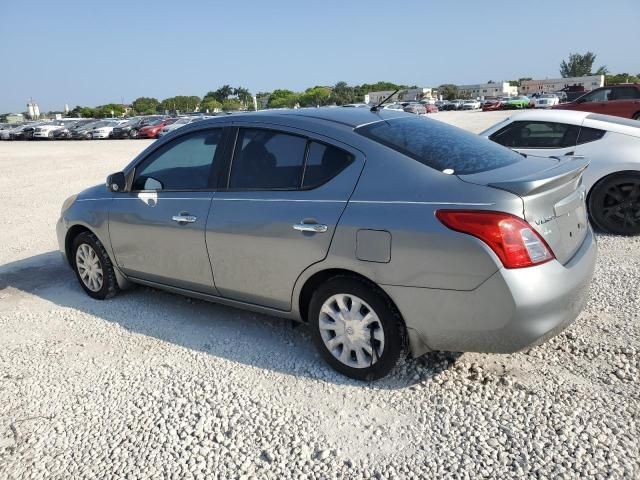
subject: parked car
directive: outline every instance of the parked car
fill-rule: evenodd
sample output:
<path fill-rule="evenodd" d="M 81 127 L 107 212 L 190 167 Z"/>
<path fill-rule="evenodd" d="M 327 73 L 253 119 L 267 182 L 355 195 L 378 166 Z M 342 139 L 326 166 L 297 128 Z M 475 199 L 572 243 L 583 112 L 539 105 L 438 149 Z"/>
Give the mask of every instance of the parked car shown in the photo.
<path fill-rule="evenodd" d="M 426 106 L 418 102 L 409 102 L 401 104 L 403 105 L 403 109 L 405 112 L 419 115 L 423 115 L 427 113 L 427 109 Z"/>
<path fill-rule="evenodd" d="M 79 128 L 73 129 L 71 132 L 72 137 L 70 138 L 76 139 L 89 140 L 93 139 L 93 132 L 94 128 L 99 128 L 108 125 L 110 121 L 102 120 L 98 120 L 93 122 L 88 123 Z"/>
<path fill-rule="evenodd" d="M 112 138 L 114 127 L 122 125 L 128 122 L 126 120 L 107 120 L 102 124 L 93 128 L 92 135 L 92 139 L 103 139 Z"/>
<path fill-rule="evenodd" d="M 177 119 L 172 123 L 166 125 L 162 128 L 158 134 L 158 137 L 166 135 L 172 131 L 194 122 L 201 121 L 211 117 L 203 116 L 191 116 L 187 117 L 181 117 Z"/>
<path fill-rule="evenodd" d="M 72 124 L 77 120 L 72 119 L 70 120 L 61 120 L 50 122 L 51 123 L 42 124 L 35 128 L 33 135 L 33 139 L 54 139 L 54 135 L 56 131 L 63 129 L 67 126 Z"/>
<path fill-rule="evenodd" d="M 57 140 L 60 139 L 71 139 L 74 131 L 83 127 L 88 124 L 97 121 L 94 119 L 81 119 L 83 120 L 78 120 L 66 125 L 59 129 L 53 130 L 53 138 Z"/>
<path fill-rule="evenodd" d="M 479 136 L 435 120 L 387 109 L 321 108 L 248 113 L 195 122 L 165 136 L 138 155 L 123 171 L 110 175 L 105 182 L 66 199 L 56 228 L 60 248 L 88 296 L 106 300 L 132 282 L 308 323 L 321 356 L 335 369 L 355 379 L 374 379 L 388 374 L 406 349 L 416 357 L 430 350 L 513 352 L 550 337 L 571 323 L 583 307 L 595 265 L 596 245 L 580 190 L 581 174 L 588 162 L 577 159 L 562 163 L 542 157 L 536 163 Z"/>
<path fill-rule="evenodd" d="M 481 103 L 477 100 L 466 100 L 462 102 L 461 109 L 464 110 L 476 110 L 481 108 Z"/>
<path fill-rule="evenodd" d="M 501 98 L 496 98 L 498 99 L 490 99 L 485 101 L 482 105 L 482 111 L 492 111 L 499 110 L 503 109 L 506 102 L 506 100 Z"/>
<path fill-rule="evenodd" d="M 553 108 L 564 110 L 576 110 L 590 112 L 640 120 L 640 84 L 622 84 L 624 85 L 609 86 L 595 89 L 583 95 L 574 101 L 557 105 Z"/>
<path fill-rule="evenodd" d="M 530 99 L 526 96 L 514 96 L 516 97 L 511 97 L 505 100 L 503 108 L 506 109 L 521 109 L 528 108 L 532 105 Z"/>
<path fill-rule="evenodd" d="M 175 122 L 178 118 L 168 118 L 164 119 L 159 119 L 154 121 L 147 125 L 141 127 L 138 131 L 138 138 L 158 138 L 161 130 L 165 127 Z"/>
<path fill-rule="evenodd" d="M 549 110 L 517 113 L 480 134 L 523 154 L 534 156 L 530 161 L 537 162 L 542 157 L 551 157 L 560 164 L 576 157 L 589 159 L 590 165 L 583 175 L 583 181 L 590 218 L 593 224 L 605 232 L 624 235 L 640 235 L 640 144 L 640 122 L 618 117 L 574 111 Z"/>
<path fill-rule="evenodd" d="M 404 106 L 402 104 L 398 103 L 387 103 L 389 104 L 384 104 L 381 109 L 405 111 L 404 110 Z"/>
<path fill-rule="evenodd" d="M 444 111 L 448 109 L 447 106 L 448 106 L 450 102 L 446 100 L 440 100 L 442 101 L 437 101 L 436 100 L 435 105 L 439 110 Z"/>
<path fill-rule="evenodd" d="M 532 100 L 533 107 L 538 109 L 543 108 L 550 108 L 559 104 L 560 100 L 558 96 L 554 94 L 542 94 Z"/>
<path fill-rule="evenodd" d="M 449 102 L 450 110 L 461 110 L 464 101 L 459 99 L 456 99 Z"/>
<path fill-rule="evenodd" d="M 341 106 L 343 107 L 352 108 L 371 108 L 371 106 L 365 103 L 353 103 L 349 104 L 345 104 Z"/>
<path fill-rule="evenodd" d="M 7 125 L 5 129 L 0 130 L 0 139 L 3 140 L 13 140 L 13 135 L 23 128 L 24 124 L 20 123 L 22 124 L 15 124 Z"/>
<path fill-rule="evenodd" d="M 112 134 L 112 137 L 117 139 L 130 138 L 137 138 L 139 129 L 165 117 L 158 115 L 154 115 L 152 116 L 138 117 L 129 119 L 127 123 L 114 127 Z"/>
<path fill-rule="evenodd" d="M 34 138 L 36 128 L 40 127 L 44 125 L 49 125 L 50 123 L 46 121 L 38 121 L 40 122 L 35 122 L 31 124 L 24 126 L 14 140 L 19 140 L 17 139 L 26 140 L 33 140 Z"/>

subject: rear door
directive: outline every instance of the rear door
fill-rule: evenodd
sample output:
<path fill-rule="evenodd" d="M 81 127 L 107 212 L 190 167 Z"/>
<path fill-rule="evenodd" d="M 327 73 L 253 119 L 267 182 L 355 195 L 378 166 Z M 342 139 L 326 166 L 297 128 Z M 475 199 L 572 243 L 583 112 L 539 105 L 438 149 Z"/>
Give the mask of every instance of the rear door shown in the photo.
<path fill-rule="evenodd" d="M 581 126 L 563 123 L 542 121 L 530 121 L 525 120 L 512 122 L 488 137 L 493 141 L 523 154 L 528 155 L 547 157 L 556 156 L 570 156 L 574 154 L 578 136 Z"/>
<path fill-rule="evenodd" d="M 223 297 L 284 310 L 290 310 L 293 287 L 298 276 L 308 267 L 326 257 L 336 226 L 352 193 L 364 163 L 364 156 L 355 149 L 321 137 L 309 138 L 307 134 L 293 129 L 261 124 L 260 128 L 248 126 L 236 129 L 235 149 L 229 160 L 230 164 L 223 191 L 219 191 L 214 198 L 206 229 L 206 238 L 218 290 Z"/>
<path fill-rule="evenodd" d="M 214 128 L 195 131 L 179 137 L 152 152 L 136 166 L 132 190 L 115 194 L 109 216 L 109 232 L 116 263 L 123 272 L 131 277 L 200 292 L 216 294 L 205 238 L 205 226 L 214 193 L 212 186 L 216 184 L 222 140 L 222 128 Z"/>

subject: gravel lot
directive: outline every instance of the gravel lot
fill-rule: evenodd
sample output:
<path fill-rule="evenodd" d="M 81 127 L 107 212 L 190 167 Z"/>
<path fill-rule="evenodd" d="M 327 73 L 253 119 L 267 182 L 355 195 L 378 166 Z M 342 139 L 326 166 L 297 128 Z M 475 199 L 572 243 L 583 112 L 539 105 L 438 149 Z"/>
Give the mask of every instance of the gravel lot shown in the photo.
<path fill-rule="evenodd" d="M 353 382 L 331 371 L 315 353 L 307 330 L 280 320 L 141 287 L 105 302 L 96 301 L 86 296 L 57 252 L 54 228 L 62 201 L 71 194 L 98 182 L 127 163 L 149 141 L 44 142 L 0 142 L 0 473 L 1 479 L 26 478 L 410 478 L 640 478 L 639 424 L 640 312 L 640 239 L 599 236 L 599 259 L 589 303 L 578 321 L 563 334 L 527 352 L 510 355 L 466 354 L 433 354 L 406 363 L 390 377 L 370 385 Z M 444 112 L 433 116 L 477 132 L 506 116 L 504 112 Z"/>

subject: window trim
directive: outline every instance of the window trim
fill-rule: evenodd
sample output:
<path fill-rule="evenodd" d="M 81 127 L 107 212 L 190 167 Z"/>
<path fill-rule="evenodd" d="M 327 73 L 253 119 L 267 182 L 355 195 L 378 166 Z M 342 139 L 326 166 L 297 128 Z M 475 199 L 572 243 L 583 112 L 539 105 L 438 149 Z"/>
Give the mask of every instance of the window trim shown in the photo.
<path fill-rule="evenodd" d="M 142 158 L 131 168 L 130 172 L 125 172 L 125 175 L 131 179 L 127 186 L 128 188 L 122 191 L 129 193 L 141 193 L 154 192 L 158 193 L 169 192 L 217 192 L 216 177 L 219 177 L 224 167 L 223 163 L 224 157 L 218 163 L 219 166 L 216 172 L 216 159 L 226 151 L 227 135 L 228 127 L 221 125 L 219 126 L 201 126 L 204 127 L 185 132 L 181 135 L 177 136 L 169 141 L 159 145 Z M 163 189 L 159 190 L 135 189 L 133 187 L 138 170 L 153 156 L 163 149 L 165 152 L 179 141 L 182 141 L 185 137 L 203 132 L 208 130 L 221 130 L 221 136 L 220 145 L 216 147 L 216 151 L 212 160 L 207 181 L 207 187 L 195 189 Z"/>

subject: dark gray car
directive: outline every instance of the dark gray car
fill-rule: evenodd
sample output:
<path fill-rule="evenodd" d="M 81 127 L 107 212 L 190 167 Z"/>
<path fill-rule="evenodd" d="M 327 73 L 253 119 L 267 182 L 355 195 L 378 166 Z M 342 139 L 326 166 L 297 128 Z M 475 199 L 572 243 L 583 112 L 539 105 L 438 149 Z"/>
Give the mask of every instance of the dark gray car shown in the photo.
<path fill-rule="evenodd" d="M 335 369 L 356 379 L 378 378 L 388 373 L 406 350 L 416 357 L 430 350 L 512 352 L 546 339 L 575 319 L 582 308 L 595 263 L 596 244 L 587 220 L 581 174 L 588 163 L 579 159 L 559 164 L 551 160 L 529 161 L 499 145 L 446 124 L 397 111 L 329 108 L 255 113 L 217 118 L 188 125 L 156 141 L 106 182 L 65 200 L 57 229 L 60 248 L 88 295 L 101 299 L 110 297 L 133 282 L 309 323 L 320 352 Z"/>

